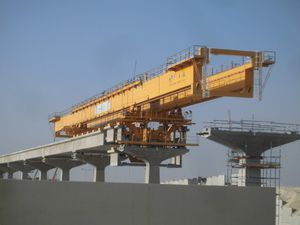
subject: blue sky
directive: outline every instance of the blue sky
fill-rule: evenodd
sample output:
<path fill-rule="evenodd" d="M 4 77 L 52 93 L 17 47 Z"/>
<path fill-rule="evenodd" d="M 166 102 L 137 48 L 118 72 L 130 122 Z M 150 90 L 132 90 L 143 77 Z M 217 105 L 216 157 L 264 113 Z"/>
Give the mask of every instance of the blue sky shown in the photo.
<path fill-rule="evenodd" d="M 295 0 L 277 1 L 241 1 L 229 0 L 219 1 L 215 0 L 191 1 L 82 1 L 42 1 L 0 0 L 0 123 L 2 127 L 0 134 L 0 153 L 7 153 L 52 141 L 47 117 L 51 112 L 60 111 L 78 102 L 131 77 L 134 69 L 134 62 L 137 61 L 137 73 L 142 72 L 162 63 L 166 57 L 193 44 L 200 44 L 212 47 L 257 50 L 273 50 L 277 52 L 277 62 L 264 92 L 263 101 L 248 99 L 224 98 L 191 107 L 193 111 L 193 118 L 196 123 L 191 132 L 196 133 L 202 126 L 202 122 L 213 119 L 227 119 L 227 110 L 231 110 L 233 119 L 251 119 L 253 113 L 256 119 L 296 123 L 300 123 L 300 66 L 299 62 L 300 58 L 300 2 Z M 226 172 L 226 155 L 227 150 L 223 147 L 201 139 L 200 146 L 185 157 L 183 169 L 162 169 L 162 179 L 214 175 Z M 287 185 L 300 185 L 300 141 L 283 147 L 282 184 Z M 108 168 L 109 181 L 143 181 L 143 168 Z M 76 169 L 72 176 L 79 180 L 88 178 L 90 167 Z"/>

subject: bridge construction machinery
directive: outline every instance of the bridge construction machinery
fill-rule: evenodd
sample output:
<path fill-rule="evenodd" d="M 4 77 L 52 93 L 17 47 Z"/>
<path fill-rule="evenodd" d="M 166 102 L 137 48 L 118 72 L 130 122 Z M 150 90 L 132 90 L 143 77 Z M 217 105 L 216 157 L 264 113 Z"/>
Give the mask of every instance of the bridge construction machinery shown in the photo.
<path fill-rule="evenodd" d="M 187 152 L 187 146 L 198 145 L 192 141 L 187 138 L 188 126 L 193 124 L 188 112 L 184 112 L 183 108 L 192 105 L 226 96 L 250 98 L 254 96 L 255 80 L 255 74 L 258 74 L 258 87 L 260 96 L 264 86 L 263 75 L 264 67 L 268 70 L 266 78 L 270 75 L 270 69 L 275 62 L 275 52 L 265 51 L 246 51 L 211 48 L 204 46 L 193 46 L 167 58 L 166 63 L 145 73 L 138 75 L 133 78 L 78 104 L 63 112 L 50 114 L 49 120 L 54 126 L 55 137 L 67 137 L 71 140 L 87 135 L 95 133 L 101 134 L 101 148 L 88 149 L 83 146 L 77 150 L 68 151 L 67 157 L 95 165 L 99 165 L 98 161 L 92 160 L 96 158 L 95 154 L 98 154 L 99 161 L 109 164 L 104 158 L 109 156 L 114 165 L 146 165 L 146 182 L 159 183 L 159 168 L 164 160 L 172 158 L 172 163 L 165 166 L 172 167 L 181 166 L 181 156 Z M 229 57 L 242 57 L 241 63 L 232 63 L 230 67 L 221 66 L 219 70 L 209 67 L 215 62 L 211 59 L 213 55 Z M 48 163 L 52 166 L 56 165 L 48 159 L 43 159 L 43 163 Z M 61 157 L 62 151 L 59 155 L 55 154 L 51 157 Z M 127 158 L 131 162 L 122 162 Z M 46 158 L 43 154 L 38 158 Z M 25 157 L 21 160 L 30 160 Z M 61 169 L 64 165 L 58 165 Z M 106 146 L 105 151 L 102 146 Z M 52 156 L 47 154 L 47 158 Z"/>
<path fill-rule="evenodd" d="M 181 108 L 225 96 L 253 98 L 255 71 L 261 71 L 263 67 L 268 67 L 275 63 L 275 52 L 256 52 L 209 48 L 202 46 L 193 46 L 168 58 L 166 63 L 161 66 L 135 77 L 131 80 L 125 82 L 82 102 L 63 112 L 50 115 L 49 122 L 54 123 L 55 137 L 72 137 L 107 127 L 120 127 L 119 138 L 115 141 L 120 144 L 131 144 L 145 146 L 168 146 L 179 147 L 187 145 L 186 138 L 187 126 L 191 124 L 191 120 L 185 117 Z M 209 75 L 208 68 L 211 61 L 210 55 L 240 56 L 247 58 L 240 64 L 233 64 L 228 68 L 222 67 L 221 71 L 216 71 Z M 157 122 L 158 126 L 155 130 L 149 127 L 149 122 Z"/>

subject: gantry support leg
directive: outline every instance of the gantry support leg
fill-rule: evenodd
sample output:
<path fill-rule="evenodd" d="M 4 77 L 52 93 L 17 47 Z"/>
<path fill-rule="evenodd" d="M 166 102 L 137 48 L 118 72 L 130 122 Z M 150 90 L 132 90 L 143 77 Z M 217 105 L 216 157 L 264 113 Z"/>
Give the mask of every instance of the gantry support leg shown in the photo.
<path fill-rule="evenodd" d="M 62 175 L 61 180 L 64 181 L 69 181 L 70 179 L 70 170 L 73 168 L 84 164 L 85 163 L 79 160 L 75 160 L 71 158 L 45 158 L 44 157 L 43 162 L 54 167 L 60 168 L 62 171 Z"/>
<path fill-rule="evenodd" d="M 78 158 L 89 164 L 93 165 L 95 167 L 94 170 L 94 176 L 93 181 L 96 182 L 105 182 L 105 168 L 110 165 L 110 156 L 106 154 L 96 153 L 77 153 L 76 156 Z"/>
<path fill-rule="evenodd" d="M 28 164 L 34 168 L 38 169 L 39 170 L 41 174 L 40 176 L 40 180 L 47 180 L 47 172 L 51 169 L 55 168 L 55 167 L 42 162 L 42 160 L 37 160 L 33 161 L 33 160 L 31 161 L 27 161 L 27 165 Z"/>
<path fill-rule="evenodd" d="M 145 162 L 146 166 L 145 173 L 145 183 L 154 183 L 159 184 L 160 182 L 160 166 L 161 162 L 167 159 L 177 156 L 182 155 L 188 152 L 188 150 L 184 148 L 175 149 L 167 148 L 144 148 L 129 146 L 125 146 L 123 151 L 127 154 L 137 158 Z"/>

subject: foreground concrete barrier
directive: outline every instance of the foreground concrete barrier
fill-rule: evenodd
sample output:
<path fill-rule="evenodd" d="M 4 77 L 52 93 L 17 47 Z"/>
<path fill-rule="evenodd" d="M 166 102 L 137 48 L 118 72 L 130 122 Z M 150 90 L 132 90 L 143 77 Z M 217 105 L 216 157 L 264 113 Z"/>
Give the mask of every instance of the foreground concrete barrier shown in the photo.
<path fill-rule="evenodd" d="M 275 189 L 271 188 L 249 187 L 233 187 L 182 185 L 130 184 L 109 183 L 61 182 L 37 181 L 0 180 L 0 225 L 7 225 L 100 225 L 174 225 L 197 225 L 201 224 L 208 225 L 275 225 Z"/>

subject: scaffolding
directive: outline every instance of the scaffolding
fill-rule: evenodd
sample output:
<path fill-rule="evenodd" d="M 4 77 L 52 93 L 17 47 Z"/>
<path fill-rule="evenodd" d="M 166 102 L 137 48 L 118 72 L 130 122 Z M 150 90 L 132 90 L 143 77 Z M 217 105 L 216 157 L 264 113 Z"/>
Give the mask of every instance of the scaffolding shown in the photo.
<path fill-rule="evenodd" d="M 280 188 L 280 180 L 281 158 L 281 148 L 277 149 L 270 149 L 269 151 L 265 152 L 259 157 L 255 157 L 247 156 L 243 153 L 236 152 L 229 149 L 227 154 L 228 158 L 227 163 L 227 184 L 235 186 L 246 186 L 245 180 L 248 180 L 248 185 L 251 180 L 253 185 L 257 179 L 260 179 L 260 187 L 271 187 Z M 260 177 L 252 177 L 243 173 L 239 172 L 241 168 L 247 170 L 247 168 L 255 168 L 260 169 L 261 173 Z M 247 159 L 248 163 L 244 163 Z"/>
<path fill-rule="evenodd" d="M 203 135 L 212 140 L 229 147 L 227 155 L 228 155 L 227 166 L 227 185 L 240 186 L 255 186 L 276 188 L 276 224 L 279 224 L 279 216 L 280 204 L 279 197 L 280 193 L 281 157 L 282 145 L 295 141 L 300 139 L 300 124 L 280 123 L 265 121 L 244 120 L 238 121 L 233 121 L 229 120 L 215 120 L 211 122 L 206 122 Z"/>
<path fill-rule="evenodd" d="M 250 166 L 245 163 L 240 163 L 241 160 L 246 159 L 251 160 L 251 157 L 245 155 L 245 154 L 233 151 L 230 149 L 228 149 L 227 172 L 226 181 L 227 185 L 238 186 L 246 186 L 246 180 L 250 180 L 254 181 L 259 178 L 261 187 L 271 187 L 276 189 L 276 224 L 279 225 L 280 205 L 280 187 L 281 165 L 281 146 L 274 150 L 271 146 L 271 149 L 265 152 L 259 157 L 254 159 L 255 161 L 259 160 L 259 162 Z M 260 177 L 245 177 L 245 174 L 238 173 L 241 171 L 241 168 L 245 168 L 248 167 L 252 167 L 259 168 L 261 173 Z"/>
<path fill-rule="evenodd" d="M 225 139 L 230 145 L 228 150 L 227 175 L 227 183 L 233 185 L 246 186 L 246 179 L 249 186 L 253 181 L 253 185 L 265 187 L 280 187 L 281 145 L 295 140 L 294 139 L 277 141 L 276 139 L 296 135 L 295 141 L 299 137 L 300 131 L 300 124 L 281 123 L 270 121 L 240 120 L 241 121 L 223 120 L 214 120 L 209 122 L 203 122 L 205 123 L 203 135 L 213 135 L 206 132 L 209 130 L 214 131 L 221 135 L 226 134 L 226 137 L 217 136 Z M 257 170 L 257 177 L 245 173 L 249 169 Z M 258 140 L 265 144 L 262 146 L 255 146 L 259 149 L 253 149 L 253 148 Z M 236 139 L 234 141 L 226 138 L 234 136 L 240 139 L 239 141 L 235 143 Z M 253 138 L 258 138 L 258 135 L 260 139 L 250 139 Z M 231 146 L 236 146 L 235 150 Z M 245 141 L 240 141 L 240 140 L 245 139 Z M 243 146 L 240 145 L 244 142 Z M 272 138 L 269 138 L 272 134 Z M 212 138 L 214 141 L 218 141 Z"/>

